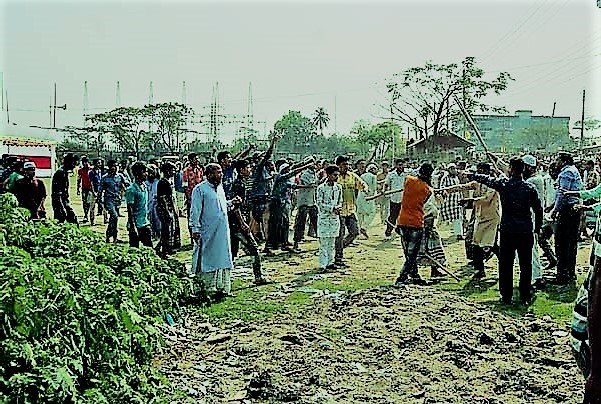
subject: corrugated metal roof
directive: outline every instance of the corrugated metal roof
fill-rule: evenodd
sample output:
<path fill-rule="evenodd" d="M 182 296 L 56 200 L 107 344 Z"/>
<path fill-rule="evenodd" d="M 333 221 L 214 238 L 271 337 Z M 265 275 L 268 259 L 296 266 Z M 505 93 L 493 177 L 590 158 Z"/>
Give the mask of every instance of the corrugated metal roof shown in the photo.
<path fill-rule="evenodd" d="M 29 147 L 50 146 L 56 144 L 55 142 L 40 140 L 28 139 L 22 138 L 0 137 L 0 144 L 7 146 Z"/>

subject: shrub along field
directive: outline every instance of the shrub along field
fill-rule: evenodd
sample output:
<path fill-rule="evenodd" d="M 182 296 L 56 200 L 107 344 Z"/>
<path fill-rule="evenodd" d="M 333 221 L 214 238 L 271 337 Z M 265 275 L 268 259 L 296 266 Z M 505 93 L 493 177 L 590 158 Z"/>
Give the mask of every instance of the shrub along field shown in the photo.
<path fill-rule="evenodd" d="M 166 313 L 177 319 L 181 308 L 194 294 L 201 295 L 200 285 L 186 276 L 184 266 L 175 260 L 163 261 L 150 249 L 133 250 L 124 245 L 107 245 L 95 232 L 71 225 L 59 225 L 53 221 L 34 223 L 27 220 L 28 212 L 16 207 L 16 198 L 6 194 L 0 196 L 0 312 L 3 320 L 0 326 L 0 401 L 24 403 L 81 402 L 132 402 L 147 403 L 158 394 L 158 387 L 162 384 L 161 375 L 150 365 L 153 355 L 161 349 L 164 342 L 156 326 L 165 322 Z"/>

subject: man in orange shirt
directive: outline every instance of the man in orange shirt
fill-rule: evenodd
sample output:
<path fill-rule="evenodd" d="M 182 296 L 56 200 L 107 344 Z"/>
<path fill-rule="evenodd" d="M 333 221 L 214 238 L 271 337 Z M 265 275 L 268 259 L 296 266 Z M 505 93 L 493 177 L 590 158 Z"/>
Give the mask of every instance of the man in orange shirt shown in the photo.
<path fill-rule="evenodd" d="M 431 164 L 425 162 L 420 168 L 417 177 L 408 175 L 405 181 L 403 189 L 404 189 L 400 212 L 397 221 L 397 225 L 400 231 L 401 239 L 405 257 L 405 262 L 401 272 L 395 283 L 396 288 L 408 283 L 421 284 L 424 282 L 420 277 L 418 273 L 417 259 L 419 253 L 424 230 L 424 206 L 433 191 L 430 185 L 431 181 L 431 177 L 434 170 Z"/>
<path fill-rule="evenodd" d="M 184 189 L 185 198 L 186 202 L 186 216 L 189 217 L 190 215 L 191 203 L 191 198 L 192 192 L 195 186 L 199 184 L 203 181 L 203 169 L 200 165 L 197 153 L 190 153 L 188 156 L 188 164 L 183 171 L 183 175 L 182 177 Z M 192 237 L 192 233 L 189 227 L 190 234 Z"/>

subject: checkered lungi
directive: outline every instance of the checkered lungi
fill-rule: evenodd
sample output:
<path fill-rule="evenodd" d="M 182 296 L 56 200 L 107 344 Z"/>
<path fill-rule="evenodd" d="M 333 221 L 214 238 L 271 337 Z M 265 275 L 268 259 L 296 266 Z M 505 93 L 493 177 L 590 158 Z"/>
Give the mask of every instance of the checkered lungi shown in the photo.
<path fill-rule="evenodd" d="M 463 208 L 460 204 L 460 200 L 462 199 L 462 194 L 459 192 L 455 192 L 447 195 L 444 200 L 440 208 L 440 217 L 442 221 L 448 222 L 452 222 L 455 220 L 459 220 L 463 218 Z M 452 177 L 448 176 L 443 177 L 440 184 L 441 188 L 448 187 L 460 184 L 460 180 L 456 177 Z"/>

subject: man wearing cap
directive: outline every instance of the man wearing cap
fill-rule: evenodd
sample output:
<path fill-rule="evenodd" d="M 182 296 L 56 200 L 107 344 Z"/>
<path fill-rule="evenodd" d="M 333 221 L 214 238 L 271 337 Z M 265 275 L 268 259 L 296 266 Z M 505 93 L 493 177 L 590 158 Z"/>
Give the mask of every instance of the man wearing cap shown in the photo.
<path fill-rule="evenodd" d="M 46 214 L 44 207 L 44 202 L 47 195 L 46 189 L 44 183 L 35 176 L 36 170 L 36 166 L 34 162 L 24 162 L 24 175 L 22 179 L 17 180 L 13 188 L 12 193 L 16 196 L 20 206 L 29 210 L 31 215 L 31 219 L 38 219 L 45 218 Z"/>
<path fill-rule="evenodd" d="M 544 200 L 545 188 L 544 181 L 537 168 L 537 158 L 531 155 L 526 155 L 521 158 L 525 165 L 524 177 L 527 182 L 533 185 L 542 204 Z M 542 278 L 540 256 L 538 246 L 538 235 L 534 233 L 534 240 L 532 256 L 532 282 L 535 287 L 542 287 Z"/>
<path fill-rule="evenodd" d="M 461 195 L 458 193 L 453 193 L 446 196 L 441 206 L 441 220 L 445 222 L 450 222 L 452 225 L 454 234 L 458 240 L 463 240 L 463 208 L 460 203 L 461 199 Z M 460 184 L 460 181 L 457 175 L 456 163 L 450 163 L 447 167 L 447 174 L 440 180 L 440 187 L 445 188 L 452 187 Z"/>
<path fill-rule="evenodd" d="M 562 284 L 566 284 L 576 279 L 575 272 L 577 250 L 578 232 L 581 212 L 574 209 L 574 206 L 580 202 L 580 198 L 575 195 L 566 195 L 563 191 L 580 191 L 582 188 L 582 180 L 578 169 L 575 167 L 573 157 L 570 153 L 564 152 L 560 152 L 556 160 L 557 167 L 561 169 L 557 180 L 555 205 L 553 207 L 551 216 L 557 219 L 557 227 L 555 235 L 555 246 L 557 258 L 557 276 L 553 283 Z"/>
<path fill-rule="evenodd" d="M 294 230 L 293 249 L 298 250 L 298 245 L 304 236 L 305 227 L 308 217 L 310 222 L 309 229 L 309 234 L 312 238 L 317 236 L 317 208 L 315 204 L 315 195 L 318 182 L 316 171 L 316 163 L 313 163 L 300 174 L 298 184 L 296 185 L 297 193 L 297 199 L 296 201 L 298 210 L 295 220 Z M 306 164 L 314 160 L 310 155 L 302 161 Z"/>
<path fill-rule="evenodd" d="M 52 177 L 51 192 L 51 197 L 54 214 L 54 218 L 61 223 L 67 221 L 67 222 L 77 224 L 77 218 L 70 204 L 69 195 L 69 174 L 77 165 L 79 158 L 70 152 L 63 157 L 63 165 L 56 171 Z"/>

